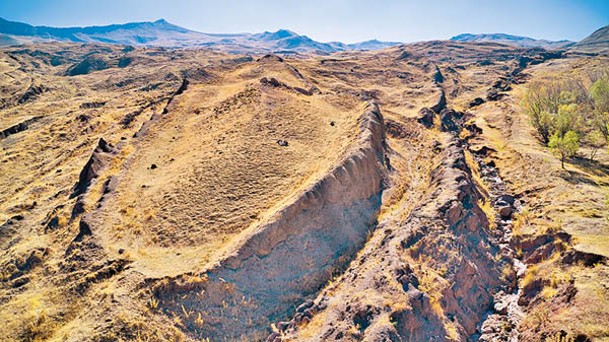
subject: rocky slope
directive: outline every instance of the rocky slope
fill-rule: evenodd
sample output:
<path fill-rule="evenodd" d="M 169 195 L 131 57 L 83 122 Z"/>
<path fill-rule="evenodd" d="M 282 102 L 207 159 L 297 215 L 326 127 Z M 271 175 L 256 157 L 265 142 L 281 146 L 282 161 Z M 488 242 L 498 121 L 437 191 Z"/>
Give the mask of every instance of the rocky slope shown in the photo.
<path fill-rule="evenodd" d="M 591 52 L 598 52 L 607 51 L 609 48 L 609 25 L 604 27 L 603 27 L 592 33 L 592 34 L 576 44 L 574 47 L 574 49 L 582 51 Z"/>

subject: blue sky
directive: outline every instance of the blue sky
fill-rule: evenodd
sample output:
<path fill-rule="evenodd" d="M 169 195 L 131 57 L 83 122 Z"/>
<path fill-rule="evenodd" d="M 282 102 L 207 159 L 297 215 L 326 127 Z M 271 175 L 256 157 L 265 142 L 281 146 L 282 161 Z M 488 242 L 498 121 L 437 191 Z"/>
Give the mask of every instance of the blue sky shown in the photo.
<path fill-rule="evenodd" d="M 285 28 L 321 41 L 341 41 L 349 43 L 375 38 L 383 40 L 407 42 L 449 38 L 460 33 L 495 33 L 499 32 L 555 40 L 563 39 L 580 40 L 595 30 L 609 23 L 609 0 L 570 1 L 564 0 L 472 0 L 468 1 L 448 0 L 297 0 L 259 0 L 255 1 L 237 0 L 165 0 L 0 0 L 0 17 L 10 20 L 21 21 L 37 25 L 62 26 L 81 26 L 154 20 L 164 18 L 172 23 L 202 32 L 217 33 L 255 32 L 270 31 Z"/>

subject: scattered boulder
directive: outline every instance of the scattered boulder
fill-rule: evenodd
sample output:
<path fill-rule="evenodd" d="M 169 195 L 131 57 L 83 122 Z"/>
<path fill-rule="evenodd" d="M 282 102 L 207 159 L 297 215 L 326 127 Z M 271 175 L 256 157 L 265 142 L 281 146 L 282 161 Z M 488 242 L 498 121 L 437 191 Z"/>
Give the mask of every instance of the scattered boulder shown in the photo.
<path fill-rule="evenodd" d="M 264 77 L 260 79 L 260 83 L 263 85 L 265 85 L 273 87 L 281 87 L 285 85 L 279 81 L 275 78 L 271 77 L 271 78 Z"/>
<path fill-rule="evenodd" d="M 408 291 L 410 285 L 418 289 L 419 285 L 419 281 L 412 269 L 408 264 L 404 268 L 400 268 L 396 270 L 396 276 L 397 274 L 396 280 L 401 284 L 404 291 Z"/>
<path fill-rule="evenodd" d="M 499 93 L 497 90 L 493 89 L 487 93 L 487 100 L 490 101 L 497 101 L 506 96 L 508 95 L 504 93 Z"/>
<path fill-rule="evenodd" d="M 514 205 L 515 201 L 515 199 L 513 196 L 506 194 L 504 194 L 497 197 L 497 202 L 504 202 L 510 205 Z"/>
<path fill-rule="evenodd" d="M 81 114 L 77 116 L 76 119 L 77 120 L 82 123 L 84 123 L 88 122 L 91 118 L 91 116 L 85 114 Z"/>
<path fill-rule="evenodd" d="M 503 219 L 507 219 L 511 218 L 513 211 L 512 207 L 508 205 L 504 206 L 501 206 L 499 209 L 499 213 Z"/>
<path fill-rule="evenodd" d="M 452 109 L 446 108 L 441 111 L 440 115 L 441 127 L 443 131 L 455 133 L 459 131 L 460 127 L 460 122 L 463 116 L 463 114 Z"/>
<path fill-rule="evenodd" d="M 418 116 L 417 121 L 423 125 L 427 128 L 431 128 L 432 127 L 434 123 L 433 121 L 436 113 L 432 110 L 428 108 L 425 107 L 420 110 Z"/>
<path fill-rule="evenodd" d="M 152 169 L 153 170 L 158 168 L 159 167 L 155 164 L 151 164 L 150 169 Z"/>
<path fill-rule="evenodd" d="M 478 97 L 474 99 L 469 103 L 469 107 L 472 108 L 480 105 L 484 103 L 485 101 L 485 100 L 479 97 Z"/>
<path fill-rule="evenodd" d="M 496 89 L 499 91 L 510 91 L 512 88 L 510 82 L 506 80 L 501 79 L 497 81 L 492 85 L 492 88 Z"/>
<path fill-rule="evenodd" d="M 508 304 L 504 302 L 496 302 L 493 307 L 494 311 L 498 313 L 498 314 L 505 315 L 508 313 Z"/>
<path fill-rule="evenodd" d="M 288 145 L 288 141 L 279 139 L 278 141 L 277 139 L 277 144 L 280 146 L 287 147 Z"/>

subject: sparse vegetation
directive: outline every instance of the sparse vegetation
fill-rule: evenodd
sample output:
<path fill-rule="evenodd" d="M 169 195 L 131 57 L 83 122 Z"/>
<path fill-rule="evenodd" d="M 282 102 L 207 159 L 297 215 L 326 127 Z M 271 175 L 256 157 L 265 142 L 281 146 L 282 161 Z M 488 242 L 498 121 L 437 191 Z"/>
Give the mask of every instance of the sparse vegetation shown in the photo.
<path fill-rule="evenodd" d="M 608 126 L 609 122 L 609 75 L 605 73 L 592 83 L 590 87 L 586 88 L 581 81 L 573 79 L 565 80 L 538 81 L 530 84 L 523 101 L 523 107 L 537 133 L 540 140 L 549 147 L 556 151 L 560 157 L 563 168 L 565 160 L 574 156 L 579 149 L 580 137 L 585 137 L 580 141 L 591 148 L 590 160 L 594 159 L 598 150 L 606 145 L 609 138 Z"/>
<path fill-rule="evenodd" d="M 244 58 L 196 49 L 133 48 L 126 52 L 115 46 L 44 44 L 35 47 L 4 48 L 0 53 L 1 104 L 0 121 L 14 125 L 38 114 L 43 117 L 29 128 L 2 140 L 0 208 L 2 254 L 0 261 L 0 317 L 8 340 L 63 340 L 72 339 L 156 341 L 266 340 L 272 332 L 287 340 L 338 340 L 371 338 L 370 332 L 398 334 L 405 340 L 462 339 L 472 335 L 493 305 L 492 295 L 517 283 L 532 290 L 521 332 L 544 333 L 550 340 L 563 324 L 569 336 L 582 331 L 593 338 L 609 336 L 603 318 L 608 315 L 605 259 L 594 259 L 607 253 L 607 121 L 608 76 L 584 73 L 607 63 L 603 56 L 568 56 L 547 64 L 538 52 L 490 44 L 433 42 L 413 44 L 377 52 L 345 52 L 335 56 L 260 56 Z M 101 137 L 116 147 L 82 196 L 70 197 L 71 190 Z M 64 72 L 91 54 L 108 54 L 113 61 L 127 54 L 131 62 L 127 68 L 108 66 L 73 77 Z M 463 111 L 463 117 L 453 117 L 461 132 L 448 132 L 443 126 L 452 114 L 436 113 L 430 129 L 418 122 L 419 109 L 436 104 L 441 88 L 447 108 Z M 360 127 L 381 117 L 362 116 L 368 100 L 379 104 L 387 126 L 372 135 L 383 138 L 371 143 Z M 44 93 L 26 103 L 8 103 L 32 82 L 48 85 Z M 572 172 L 561 172 L 555 159 L 528 133 L 527 117 L 535 128 L 538 140 L 555 152 Z M 522 73 L 513 57 L 531 53 L 538 64 Z M 70 63 L 55 66 L 45 62 L 46 54 L 70 59 Z M 465 111 L 471 101 L 491 89 L 490 98 Z M 433 83 L 429 67 L 435 65 L 445 82 Z M 515 100 L 528 88 L 522 108 Z M 498 329 L 513 330 L 515 325 L 502 322 Z M 557 76 L 554 68 L 574 73 Z M 281 227 L 265 236 L 268 227 Z M 578 260 L 591 257 L 595 265 Z"/>

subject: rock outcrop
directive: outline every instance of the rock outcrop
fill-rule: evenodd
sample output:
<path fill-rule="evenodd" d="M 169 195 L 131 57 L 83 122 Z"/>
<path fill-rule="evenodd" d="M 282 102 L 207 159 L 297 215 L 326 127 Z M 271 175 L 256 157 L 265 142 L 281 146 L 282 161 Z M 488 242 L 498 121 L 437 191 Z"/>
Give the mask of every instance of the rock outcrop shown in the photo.
<path fill-rule="evenodd" d="M 446 100 L 445 90 L 440 90 L 440 93 L 437 102 L 432 106 L 429 108 L 432 110 L 436 113 L 438 114 L 445 108 L 447 103 Z"/>
<path fill-rule="evenodd" d="M 0 131 L 0 139 L 2 139 L 12 135 L 15 134 L 19 133 L 29 128 L 29 125 L 41 119 L 41 117 L 35 117 L 30 119 L 29 119 L 19 123 Z"/>
<path fill-rule="evenodd" d="M 99 172 L 106 166 L 110 158 L 116 153 L 116 149 L 102 138 L 99 139 L 97 147 L 96 147 L 88 161 L 83 168 L 80 173 L 78 182 L 75 184 L 71 198 L 84 194 L 91 183 L 95 179 L 99 176 Z"/>
<path fill-rule="evenodd" d="M 80 62 L 71 66 L 66 70 L 65 75 L 70 76 L 85 75 L 90 73 L 96 71 L 104 70 L 112 67 L 112 62 L 105 56 L 101 54 L 93 54 L 88 56 Z"/>

